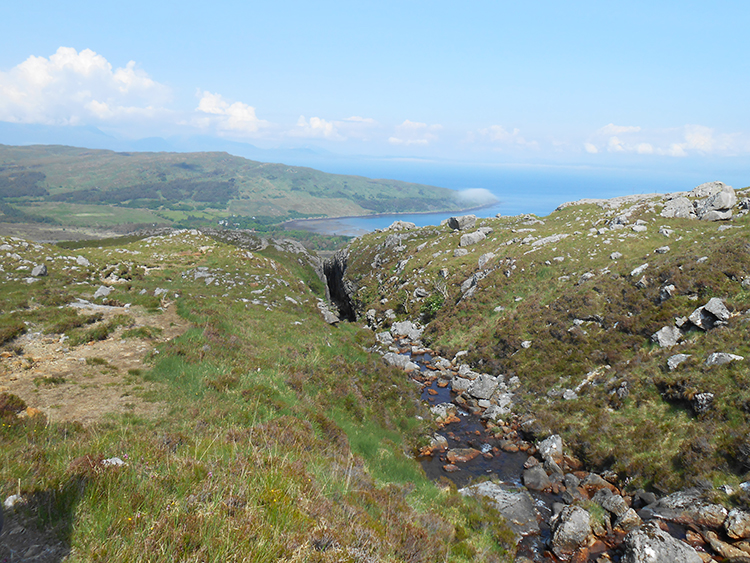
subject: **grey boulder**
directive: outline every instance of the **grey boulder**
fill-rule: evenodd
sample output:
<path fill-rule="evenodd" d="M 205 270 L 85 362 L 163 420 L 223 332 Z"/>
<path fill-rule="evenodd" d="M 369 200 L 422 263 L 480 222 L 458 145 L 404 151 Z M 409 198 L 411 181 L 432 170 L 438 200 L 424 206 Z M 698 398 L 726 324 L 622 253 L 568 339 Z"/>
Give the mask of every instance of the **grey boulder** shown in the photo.
<path fill-rule="evenodd" d="M 453 216 L 448 219 L 448 224 L 449 228 L 456 230 L 463 230 L 473 228 L 476 223 L 476 215 L 465 215 L 463 216 Z"/>
<path fill-rule="evenodd" d="M 661 530 L 655 522 L 650 522 L 627 534 L 624 539 L 625 552 L 621 559 L 622 563 L 702 563 L 702 559 L 695 550 L 691 547 Z"/>
<path fill-rule="evenodd" d="M 506 519 L 507 523 L 516 536 L 516 540 L 520 541 L 522 536 L 539 532 L 539 515 L 535 507 L 534 501 L 530 494 L 526 491 L 509 490 L 496 483 L 490 482 L 485 482 L 461 489 L 457 492 L 465 496 L 484 497 L 489 499 L 501 515 Z"/>
<path fill-rule="evenodd" d="M 563 559 L 567 559 L 576 551 L 587 544 L 588 539 L 591 533 L 590 515 L 586 510 L 578 506 L 566 506 L 559 515 L 553 526 L 551 542 L 552 551 L 559 557 Z"/>
<path fill-rule="evenodd" d="M 674 326 L 665 326 L 651 336 L 651 340 L 656 343 L 662 348 L 675 346 L 682 336 L 682 333 L 680 329 Z"/>
<path fill-rule="evenodd" d="M 473 245 L 486 239 L 486 235 L 480 231 L 476 231 L 472 233 L 467 233 L 461 236 L 459 244 L 462 247 Z"/>

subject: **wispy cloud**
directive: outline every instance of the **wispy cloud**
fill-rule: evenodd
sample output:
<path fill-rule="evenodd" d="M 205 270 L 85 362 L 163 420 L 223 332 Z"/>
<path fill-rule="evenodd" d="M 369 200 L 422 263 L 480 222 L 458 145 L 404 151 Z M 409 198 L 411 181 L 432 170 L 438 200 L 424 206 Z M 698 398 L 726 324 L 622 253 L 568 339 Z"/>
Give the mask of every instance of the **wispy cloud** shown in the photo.
<path fill-rule="evenodd" d="M 442 126 L 438 124 L 429 125 L 425 123 L 415 122 L 407 120 L 395 127 L 395 133 L 388 138 L 388 142 L 395 145 L 427 145 L 438 139 L 437 132 L 441 130 Z"/>
<path fill-rule="evenodd" d="M 69 47 L 61 47 L 48 58 L 33 55 L 7 72 L 0 72 L 0 120 L 21 123 L 38 123 L 60 125 L 76 125 L 106 121 L 113 122 L 151 117 L 168 111 L 164 106 L 171 100 L 171 93 L 168 87 L 155 81 L 132 60 L 124 67 L 114 69 L 106 58 L 89 49 L 85 49 L 79 52 Z"/>
<path fill-rule="evenodd" d="M 511 146 L 538 149 L 540 144 L 536 141 L 529 141 L 521 135 L 520 129 L 516 128 L 510 131 L 500 125 L 493 125 L 486 128 L 480 129 L 476 134 L 472 133 L 469 134 L 469 140 L 487 143 L 494 145 L 496 149 L 506 148 Z"/>

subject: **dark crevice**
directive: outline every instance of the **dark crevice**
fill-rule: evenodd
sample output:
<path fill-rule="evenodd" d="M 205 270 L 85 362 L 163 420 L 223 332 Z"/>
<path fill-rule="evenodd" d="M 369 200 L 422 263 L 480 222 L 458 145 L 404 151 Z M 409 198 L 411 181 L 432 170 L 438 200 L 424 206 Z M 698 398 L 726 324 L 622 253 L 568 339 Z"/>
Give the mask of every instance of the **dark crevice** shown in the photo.
<path fill-rule="evenodd" d="M 354 294 L 352 283 L 344 279 L 344 275 L 346 271 L 348 263 L 348 253 L 345 251 L 337 251 L 333 257 L 325 260 L 323 267 L 331 302 L 338 308 L 339 316 L 342 320 L 352 321 L 356 321 L 356 312 L 354 302 L 352 297 Z"/>

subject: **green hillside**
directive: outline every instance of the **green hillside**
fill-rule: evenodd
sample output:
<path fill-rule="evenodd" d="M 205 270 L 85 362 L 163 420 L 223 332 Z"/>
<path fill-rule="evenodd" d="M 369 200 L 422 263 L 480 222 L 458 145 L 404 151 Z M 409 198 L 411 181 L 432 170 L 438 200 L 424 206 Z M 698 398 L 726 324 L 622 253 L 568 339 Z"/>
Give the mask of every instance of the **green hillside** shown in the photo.
<path fill-rule="evenodd" d="M 223 153 L 124 153 L 59 146 L 39 146 L 17 147 L 0 145 L 0 222 L 36 222 L 83 227 L 109 228 L 120 225 L 158 225 L 192 227 L 199 225 L 214 225 L 222 219 L 230 226 L 256 228 L 290 219 L 305 217 L 356 216 L 378 213 L 448 211 L 460 209 L 453 190 L 392 180 L 376 180 L 355 176 L 329 174 L 308 168 L 257 162 Z"/>

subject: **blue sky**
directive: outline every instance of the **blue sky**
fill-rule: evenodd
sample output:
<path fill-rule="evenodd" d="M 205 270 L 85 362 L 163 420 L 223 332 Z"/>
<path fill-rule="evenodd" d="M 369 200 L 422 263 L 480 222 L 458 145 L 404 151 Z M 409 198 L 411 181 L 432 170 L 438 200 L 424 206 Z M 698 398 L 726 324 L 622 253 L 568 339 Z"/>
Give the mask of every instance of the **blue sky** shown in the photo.
<path fill-rule="evenodd" d="M 500 0 L 467 2 L 224 2 L 46 2 L 32 1 L 5 5 L 0 25 L 0 122 L 63 126 L 92 126 L 122 139 L 200 135 L 210 139 L 240 141 L 264 148 L 310 147 L 339 154 L 422 158 L 491 163 L 585 164 L 592 166 L 716 166 L 717 162 L 745 170 L 750 156 L 750 115 L 747 100 L 750 89 L 750 4 L 741 1 L 511 2 Z"/>

